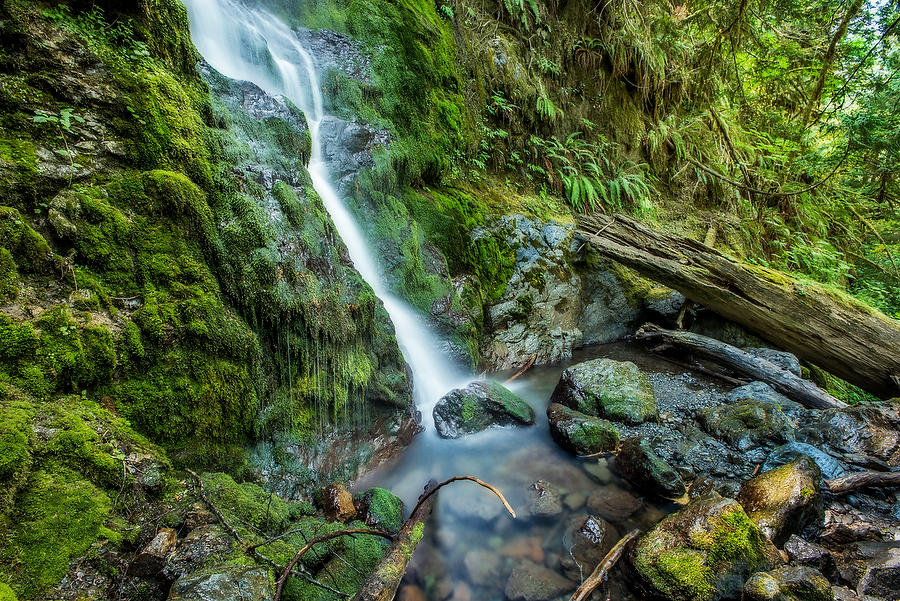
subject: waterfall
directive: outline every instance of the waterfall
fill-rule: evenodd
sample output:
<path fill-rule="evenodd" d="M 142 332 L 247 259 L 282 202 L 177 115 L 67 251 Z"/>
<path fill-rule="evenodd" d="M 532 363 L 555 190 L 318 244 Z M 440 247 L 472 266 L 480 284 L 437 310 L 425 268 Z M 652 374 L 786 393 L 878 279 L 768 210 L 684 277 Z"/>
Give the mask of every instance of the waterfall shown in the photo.
<path fill-rule="evenodd" d="M 440 340 L 419 314 L 388 289 L 382 271 L 369 243 L 330 180 L 328 165 L 322 156 L 321 123 L 325 119 L 323 98 L 313 58 L 303 46 L 295 32 L 277 17 L 261 8 L 249 6 L 237 0 L 184 0 L 188 10 L 193 41 L 207 62 L 226 77 L 251 82 L 270 94 L 285 96 L 304 111 L 313 143 L 308 169 L 314 187 L 347 248 L 353 265 L 383 303 L 393 323 L 400 348 L 413 374 L 414 396 L 427 430 L 433 430 L 431 411 L 437 400 L 464 379 L 457 366 L 438 350 Z"/>

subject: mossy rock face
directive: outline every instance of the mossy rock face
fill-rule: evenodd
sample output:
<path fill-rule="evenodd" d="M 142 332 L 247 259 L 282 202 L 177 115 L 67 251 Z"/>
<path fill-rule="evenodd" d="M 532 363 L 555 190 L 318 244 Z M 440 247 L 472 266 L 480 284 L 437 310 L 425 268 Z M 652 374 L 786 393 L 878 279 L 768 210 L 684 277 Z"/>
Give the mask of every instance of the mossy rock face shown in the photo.
<path fill-rule="evenodd" d="M 748 601 L 834 601 L 834 594 L 830 583 L 818 570 L 809 567 L 795 566 L 784 566 L 768 572 L 761 572 L 754 575 L 748 580 L 743 589 L 743 600 Z"/>
<path fill-rule="evenodd" d="M 563 373 L 551 397 L 551 402 L 562 404 L 583 413 L 633 425 L 658 420 L 658 410 L 652 386 L 647 378 L 634 363 L 601 358 L 575 365 L 566 369 Z"/>
<path fill-rule="evenodd" d="M 619 444 L 619 433 L 614 424 L 602 419 L 584 414 L 557 403 L 552 403 L 547 409 L 550 431 L 553 438 L 561 447 L 577 455 L 588 455 L 614 451 Z"/>
<path fill-rule="evenodd" d="M 705 409 L 698 414 L 699 422 L 709 434 L 728 443 L 737 449 L 743 451 L 760 446 L 775 446 L 794 440 L 794 426 L 779 404 L 751 399 L 743 399 L 731 404 Z"/>
<path fill-rule="evenodd" d="M 639 583 L 650 595 L 674 601 L 714 601 L 738 596 L 748 577 L 756 571 L 770 569 L 783 563 L 778 551 L 746 514 L 740 504 L 733 500 L 713 493 L 695 500 L 677 512 L 666 517 L 638 540 L 628 557 L 639 578 Z"/>
<path fill-rule="evenodd" d="M 821 520 L 823 508 L 822 496 L 820 492 L 821 472 L 813 460 L 807 457 L 800 457 L 794 461 L 763 473 L 744 483 L 737 498 L 751 518 L 764 533 L 778 545 L 783 544 L 791 535 L 800 532 L 804 527 Z"/>
<path fill-rule="evenodd" d="M 172 601 L 192 601 L 200 599 L 207 601 L 230 601 L 234 599 L 267 599 L 273 595 L 273 588 L 270 583 L 267 570 L 261 567 L 223 564 L 211 567 L 207 570 L 181 578 L 173 584 L 168 599 Z"/>
<path fill-rule="evenodd" d="M 677 499 L 686 494 L 686 488 L 677 472 L 667 463 L 654 452 L 646 438 L 630 438 L 623 441 L 615 459 L 614 466 L 619 473 L 638 488 L 647 493 L 663 498 L 672 500 Z"/>
<path fill-rule="evenodd" d="M 1 581 L 0 582 L 0 601 L 18 601 L 16 596 L 14 592 L 8 585 Z"/>
<path fill-rule="evenodd" d="M 403 523 L 403 501 L 391 492 L 382 488 L 375 487 L 357 496 L 355 502 L 357 513 L 369 526 L 382 529 L 389 532 L 395 533 L 399 531 Z"/>
<path fill-rule="evenodd" d="M 439 435 L 445 438 L 454 438 L 481 431 L 494 426 L 515 425 L 532 425 L 535 420 L 534 410 L 523 400 L 498 383 L 492 382 L 474 382 L 465 388 L 452 391 L 440 399 L 433 411 L 435 425 Z"/>

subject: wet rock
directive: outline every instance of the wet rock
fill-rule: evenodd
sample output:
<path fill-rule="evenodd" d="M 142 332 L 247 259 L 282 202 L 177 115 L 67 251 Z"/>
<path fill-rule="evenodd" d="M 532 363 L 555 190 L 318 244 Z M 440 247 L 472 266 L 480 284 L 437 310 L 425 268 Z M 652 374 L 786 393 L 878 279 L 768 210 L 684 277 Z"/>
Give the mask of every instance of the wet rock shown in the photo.
<path fill-rule="evenodd" d="M 507 581 L 505 588 L 506 598 L 510 601 L 551 601 L 561 594 L 576 588 L 572 583 L 557 572 L 531 562 L 525 562 L 514 568 Z"/>
<path fill-rule="evenodd" d="M 463 582 L 458 582 L 453 588 L 448 601 L 472 601 L 472 593 L 467 583 Z"/>
<path fill-rule="evenodd" d="M 211 511 L 209 511 L 203 503 L 194 503 L 187 513 L 184 520 L 184 528 L 189 531 L 193 530 L 202 526 L 216 523 L 217 519 Z"/>
<path fill-rule="evenodd" d="M 774 449 L 767 458 L 761 469 L 764 472 L 793 461 L 800 457 L 805 456 L 811 459 L 815 462 L 824 478 L 829 479 L 840 477 L 847 474 L 847 471 L 841 463 L 826 453 L 815 447 L 806 443 L 792 442 Z"/>
<path fill-rule="evenodd" d="M 587 415 L 565 406 L 557 403 L 551 403 L 547 410 L 550 431 L 553 438 L 561 447 L 577 455 L 588 455 L 614 451 L 619 442 L 619 432 L 613 424 L 603 419 Z"/>
<path fill-rule="evenodd" d="M 597 416 L 634 425 L 649 421 L 658 421 L 658 412 L 652 386 L 645 376 L 634 363 L 601 358 L 581 363 L 564 370 L 550 400 L 589 415 Z"/>
<path fill-rule="evenodd" d="M 750 347 L 742 349 L 747 353 L 759 358 L 763 359 L 799 377 L 802 375 L 801 366 L 797 357 L 789 352 L 760 347 Z"/>
<path fill-rule="evenodd" d="M 463 562 L 469 581 L 478 586 L 484 586 L 496 583 L 500 576 L 501 568 L 501 559 L 495 552 L 482 550 L 473 550 L 466 553 Z"/>
<path fill-rule="evenodd" d="M 129 573 L 137 575 L 150 575 L 158 573 L 165 567 L 169 556 L 175 548 L 177 543 L 177 532 L 170 528 L 162 528 L 129 565 Z"/>
<path fill-rule="evenodd" d="M 539 564 L 543 563 L 545 559 L 545 554 L 542 545 L 542 538 L 535 536 L 520 536 L 499 548 L 497 552 L 500 556 L 510 558 L 519 561 L 526 559 Z"/>
<path fill-rule="evenodd" d="M 392 533 L 398 532 L 403 523 L 403 503 L 401 499 L 386 489 L 376 487 L 368 490 L 355 498 L 354 503 L 356 515 L 368 525 L 374 528 L 379 528 Z"/>
<path fill-rule="evenodd" d="M 830 548 L 837 548 L 860 541 L 882 541 L 885 537 L 885 533 L 890 533 L 896 536 L 900 535 L 897 523 L 893 520 L 889 521 L 882 519 L 870 512 L 860 510 L 848 505 L 834 503 L 825 510 L 824 523 L 818 541 Z"/>
<path fill-rule="evenodd" d="M 233 539 L 220 526 L 211 524 L 197 527 L 186 535 L 180 542 L 175 551 L 169 558 L 162 572 L 165 577 L 171 581 L 181 578 L 197 570 L 210 562 L 223 559 L 233 551 Z"/>
<path fill-rule="evenodd" d="M 827 577 L 832 578 L 836 571 L 836 566 L 833 555 L 830 551 L 819 545 L 808 541 L 796 535 L 791 535 L 785 543 L 784 548 L 792 564 L 796 564 L 815 568 Z"/>
<path fill-rule="evenodd" d="M 687 300 L 685 296 L 679 292 L 666 288 L 655 288 L 649 292 L 647 296 L 644 300 L 644 306 L 645 310 L 662 319 L 663 323 L 668 327 L 677 326 L 676 321 L 681 310 Z"/>
<path fill-rule="evenodd" d="M 407 585 L 400 588 L 400 589 L 397 595 L 397 601 L 428 601 L 424 591 L 420 587 L 413 585 Z"/>
<path fill-rule="evenodd" d="M 539 518 L 548 518 L 556 516 L 562 513 L 562 501 L 561 496 L 557 488 L 549 482 L 542 480 L 538 480 L 529 488 L 527 509 L 530 515 Z"/>
<path fill-rule="evenodd" d="M 768 572 L 761 572 L 753 575 L 746 583 L 743 590 L 743 600 L 748 601 L 832 601 L 834 597 L 831 585 L 828 581 L 819 571 L 808 567 L 784 566 Z"/>
<path fill-rule="evenodd" d="M 794 440 L 794 426 L 785 414 L 780 405 L 758 400 L 746 399 L 722 406 L 703 410 L 698 413 L 698 419 L 705 430 L 714 437 L 724 440 L 738 450 L 744 451 L 760 446 L 773 446 Z"/>
<path fill-rule="evenodd" d="M 583 470 L 591 479 L 601 484 L 607 484 L 612 481 L 613 476 L 609 466 L 609 461 L 605 458 L 599 458 L 595 461 L 585 460 L 581 465 Z"/>
<path fill-rule="evenodd" d="M 233 601 L 237 599 L 249 601 L 264 601 L 271 598 L 273 594 L 266 570 L 261 567 L 221 564 L 208 569 L 179 579 L 172 586 L 168 599 L 170 601 Z"/>
<path fill-rule="evenodd" d="M 441 490 L 438 503 L 445 507 L 454 515 L 465 521 L 478 520 L 484 522 L 492 522 L 506 512 L 503 506 L 495 496 L 484 494 L 473 497 L 471 491 L 463 487 L 447 487 Z"/>
<path fill-rule="evenodd" d="M 618 539 L 618 534 L 612 526 L 601 518 L 594 516 L 586 516 L 582 515 L 573 517 L 568 520 L 563 538 L 563 547 L 560 562 L 566 576 L 576 582 L 582 582 L 602 560 Z"/>
<path fill-rule="evenodd" d="M 356 515 L 356 510 L 353 497 L 347 488 L 341 483 L 334 483 L 322 489 L 321 496 L 321 500 L 326 518 L 330 521 L 336 521 L 345 522 L 353 519 Z"/>
<path fill-rule="evenodd" d="M 891 467 L 900 467 L 900 403 L 887 401 L 876 403 L 866 403 L 842 409 L 834 409 L 815 413 L 816 420 L 810 423 L 805 430 L 811 438 L 806 442 L 821 443 L 846 456 L 870 456 Z"/>
<path fill-rule="evenodd" d="M 754 401 L 778 407 L 788 418 L 795 419 L 806 415 L 807 411 L 803 406 L 787 398 L 764 382 L 755 381 L 748 384 L 734 388 L 725 395 L 729 403 L 736 403 L 742 401 Z"/>
<path fill-rule="evenodd" d="M 641 502 L 628 492 L 614 486 L 607 486 L 591 494 L 587 501 L 587 506 L 590 511 L 612 522 L 621 522 L 637 512 L 642 506 Z"/>
<path fill-rule="evenodd" d="M 835 601 L 860 601 L 859 597 L 857 596 L 855 592 L 848 588 L 843 586 L 833 586 L 832 591 Z"/>
<path fill-rule="evenodd" d="M 445 438 L 457 438 L 463 435 L 478 432 L 494 426 L 517 425 L 529 425 L 535 422 L 534 410 L 523 400 L 498 383 L 492 382 L 473 382 L 465 388 L 451 391 L 439 400 L 433 411 L 435 426 L 439 435 Z"/>
<path fill-rule="evenodd" d="M 822 500 L 820 489 L 821 474 L 815 463 L 807 457 L 801 457 L 793 462 L 758 475 L 743 485 L 737 498 L 749 516 L 769 538 L 779 546 L 791 535 L 799 532 L 808 525 L 819 522 L 822 517 Z"/>
<path fill-rule="evenodd" d="M 578 509 L 585 505 L 588 496 L 583 493 L 571 493 L 563 496 L 563 503 L 568 510 L 573 511 Z"/>
<path fill-rule="evenodd" d="M 869 542 L 855 544 L 838 558 L 838 567 L 842 578 L 852 585 L 859 597 L 895 601 L 900 590 L 900 540 L 889 542 Z"/>
<path fill-rule="evenodd" d="M 756 571 L 770 569 L 783 563 L 777 550 L 748 517 L 739 503 L 712 493 L 692 502 L 677 512 L 666 517 L 639 539 L 629 554 L 629 558 L 641 585 L 648 594 L 676 601 L 711 601 L 738 596 L 747 578 Z"/>
<path fill-rule="evenodd" d="M 678 499 L 687 493 L 686 488 L 677 472 L 654 452 L 645 438 L 630 438 L 623 441 L 614 463 L 615 469 L 641 491 L 666 499 Z"/>

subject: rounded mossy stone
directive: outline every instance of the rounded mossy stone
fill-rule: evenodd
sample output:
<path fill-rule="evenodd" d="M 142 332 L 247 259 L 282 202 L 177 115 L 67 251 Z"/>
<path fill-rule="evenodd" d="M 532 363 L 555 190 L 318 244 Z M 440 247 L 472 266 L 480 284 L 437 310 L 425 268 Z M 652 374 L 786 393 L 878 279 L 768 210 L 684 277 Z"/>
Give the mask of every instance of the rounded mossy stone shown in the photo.
<path fill-rule="evenodd" d="M 649 421 L 658 421 L 658 410 L 652 385 L 647 378 L 633 362 L 621 362 L 610 359 L 601 358 L 575 365 L 565 369 L 551 397 L 551 402 L 559 403 L 586 414 L 634 425 Z"/>
<path fill-rule="evenodd" d="M 783 566 L 768 572 L 760 572 L 752 576 L 745 585 L 743 591 L 743 600 L 748 601 L 834 601 L 834 594 L 830 582 L 816 569 L 805 566 Z"/>
<path fill-rule="evenodd" d="M 638 540 L 628 556 L 639 578 L 639 584 L 650 595 L 676 601 L 713 601 L 738 595 L 748 577 L 756 571 L 769 569 L 783 563 L 778 551 L 749 518 L 737 502 L 712 493 L 695 500 L 677 512 L 666 517 Z"/>
<path fill-rule="evenodd" d="M 552 403 L 547 409 L 550 431 L 553 438 L 561 447 L 577 455 L 589 455 L 613 451 L 617 448 L 620 438 L 618 430 L 610 421 L 584 414 L 557 403 Z"/>
<path fill-rule="evenodd" d="M 516 425 L 532 425 L 535 420 L 534 411 L 528 403 L 498 383 L 481 381 L 469 384 L 466 388 L 453 390 L 440 399 L 433 410 L 435 426 L 440 436 L 446 438 L 456 438 L 463 435 L 479 432 L 493 426 Z"/>
<path fill-rule="evenodd" d="M 674 500 L 683 496 L 686 492 L 685 486 L 677 472 L 664 460 L 655 453 L 646 438 L 628 438 L 622 442 L 614 463 L 616 470 L 639 489 L 648 493 L 667 499 Z"/>
<path fill-rule="evenodd" d="M 713 436 L 724 440 L 736 448 L 742 450 L 765 444 L 779 444 L 792 441 L 794 437 L 794 426 L 779 404 L 753 399 L 744 399 L 728 404 L 703 410 L 698 413 L 698 419 L 703 428 Z"/>
<path fill-rule="evenodd" d="M 403 501 L 393 493 L 383 488 L 374 487 L 355 497 L 355 503 L 358 514 L 362 516 L 367 525 L 394 533 L 399 531 L 403 523 Z"/>

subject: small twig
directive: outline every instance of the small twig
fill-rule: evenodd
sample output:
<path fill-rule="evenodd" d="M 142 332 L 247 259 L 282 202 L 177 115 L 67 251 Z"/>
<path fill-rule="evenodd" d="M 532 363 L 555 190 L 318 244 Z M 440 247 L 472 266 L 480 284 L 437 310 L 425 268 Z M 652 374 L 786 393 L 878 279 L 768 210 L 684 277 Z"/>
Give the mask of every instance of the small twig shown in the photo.
<path fill-rule="evenodd" d="M 570 599 L 570 601 L 584 601 L 588 598 L 595 588 L 601 584 L 605 579 L 609 571 L 622 555 L 625 549 L 626 545 L 640 534 L 639 530 L 635 529 L 630 532 L 617 543 L 609 552 L 586 580 L 581 585 L 575 592 Z"/>
<path fill-rule="evenodd" d="M 755 477 L 759 472 L 761 468 L 762 464 L 757 464 L 755 467 L 754 471 L 752 472 L 751 477 Z"/>
<path fill-rule="evenodd" d="M 530 369 L 534 364 L 536 360 L 537 355 L 535 353 L 524 366 L 512 376 L 503 382 L 506 384 L 511 383 L 520 377 Z"/>
<path fill-rule="evenodd" d="M 389 540 L 393 539 L 392 535 L 384 531 L 371 529 L 348 529 L 324 534 L 312 539 L 298 551 L 283 571 L 277 582 L 276 591 L 272 601 L 278 601 L 281 597 L 283 589 L 291 572 L 302 556 L 305 553 L 315 545 L 325 541 L 347 535 L 364 534 L 380 536 Z"/>
<path fill-rule="evenodd" d="M 242 549 L 246 550 L 247 548 L 240 534 L 234 529 L 216 506 L 208 498 L 205 493 L 202 480 L 198 474 L 188 468 L 187 472 L 194 477 L 197 483 L 200 497 L 213 513 L 226 530 L 231 534 L 240 545 Z"/>
<path fill-rule="evenodd" d="M 431 496 L 441 488 L 451 483 L 458 481 L 467 480 L 472 481 L 492 491 L 501 501 L 513 519 L 517 517 L 516 513 L 499 490 L 495 487 L 477 478 L 470 476 L 457 476 L 442 482 L 432 489 L 420 497 L 418 502 L 411 513 L 411 515 L 415 514 L 417 509 Z"/>

